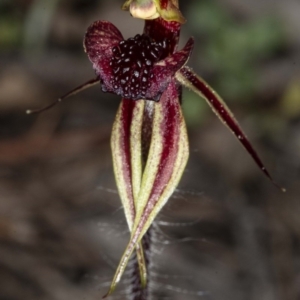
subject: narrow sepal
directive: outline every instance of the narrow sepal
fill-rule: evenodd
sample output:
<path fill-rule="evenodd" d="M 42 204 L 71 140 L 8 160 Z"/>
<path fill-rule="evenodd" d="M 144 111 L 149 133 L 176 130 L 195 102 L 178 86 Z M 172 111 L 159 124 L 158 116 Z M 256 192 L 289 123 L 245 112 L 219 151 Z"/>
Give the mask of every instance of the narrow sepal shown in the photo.
<path fill-rule="evenodd" d="M 141 147 L 141 131 L 144 106 L 144 101 L 134 101 L 127 99 L 123 99 L 120 104 L 113 126 L 111 138 L 111 144 L 114 172 L 119 194 L 121 199 L 129 229 L 131 230 L 134 221 L 136 209 L 135 208 L 134 193 L 136 196 L 139 191 L 141 179 L 141 151 L 139 150 Z"/>
<path fill-rule="evenodd" d="M 64 100 L 85 90 L 95 85 L 100 83 L 100 79 L 97 77 L 86 82 L 75 88 L 70 91 L 53 102 L 49 104 L 44 107 L 37 109 L 31 110 L 33 109 L 26 110 L 26 113 L 29 114 L 36 114 L 47 110 L 60 103 Z"/>
<path fill-rule="evenodd" d="M 119 194 L 124 210 L 129 229 L 131 232 L 136 213 L 135 200 L 139 192 L 141 181 L 142 172 L 141 149 L 141 137 L 142 125 L 145 102 L 141 101 L 136 102 L 128 99 L 123 99 L 118 110 L 112 130 L 111 143 L 114 171 Z M 147 274 L 146 265 L 142 246 L 141 243 L 136 247 L 138 266 L 139 264 L 141 283 L 146 286 Z"/>
<path fill-rule="evenodd" d="M 174 191 L 183 173 L 189 154 L 186 127 L 182 114 L 178 96 L 178 88 L 175 82 L 172 81 L 162 96 L 160 102 L 156 103 L 152 102 L 154 115 L 153 116 L 153 128 L 149 152 L 144 172 L 143 172 L 141 185 L 138 197 L 136 202 L 136 213 L 130 240 L 117 269 L 107 296 L 113 292 L 125 269 L 132 253 L 150 226 L 157 215 Z"/>
<path fill-rule="evenodd" d="M 205 99 L 210 106 L 214 112 L 220 119 L 232 132 L 238 139 L 265 175 L 272 181 L 274 185 L 281 189 L 283 192 L 285 189 L 279 186 L 274 181 L 256 152 L 245 134 L 238 123 L 233 114 L 222 99 L 203 79 L 198 76 L 188 67 L 185 67 L 176 73 L 176 79 L 184 86 L 192 90 L 201 97 Z"/>

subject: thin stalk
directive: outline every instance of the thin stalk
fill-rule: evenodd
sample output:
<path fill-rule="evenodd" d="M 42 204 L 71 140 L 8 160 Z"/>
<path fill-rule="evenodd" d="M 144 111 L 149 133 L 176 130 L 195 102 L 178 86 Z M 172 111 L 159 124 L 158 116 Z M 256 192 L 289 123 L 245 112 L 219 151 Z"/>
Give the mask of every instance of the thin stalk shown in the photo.
<path fill-rule="evenodd" d="M 129 274 L 130 278 L 130 281 L 128 289 L 127 298 L 129 300 L 151 300 L 151 292 L 149 288 L 149 280 L 151 280 L 150 274 L 151 262 L 152 236 L 153 230 L 151 226 L 146 233 L 141 241 L 142 246 L 144 253 L 145 262 L 147 271 L 147 283 L 145 287 L 142 285 L 140 273 L 139 266 L 136 253 L 134 253 L 128 265 Z"/>

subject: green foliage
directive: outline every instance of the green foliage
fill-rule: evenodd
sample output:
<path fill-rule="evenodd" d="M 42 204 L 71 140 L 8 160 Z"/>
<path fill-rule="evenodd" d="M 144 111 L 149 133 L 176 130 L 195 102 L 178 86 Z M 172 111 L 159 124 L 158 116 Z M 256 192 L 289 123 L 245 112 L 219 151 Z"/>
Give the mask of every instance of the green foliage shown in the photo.
<path fill-rule="evenodd" d="M 21 32 L 21 23 L 16 19 L 4 17 L 0 21 L 0 43 L 2 50 L 8 49 L 17 45 L 20 44 Z"/>
<path fill-rule="evenodd" d="M 288 119 L 295 119 L 299 117 L 300 115 L 300 79 L 299 77 L 295 77 L 289 84 L 286 89 L 286 90 L 283 95 L 279 104 L 281 113 Z"/>
<path fill-rule="evenodd" d="M 22 23 L 23 21 L 20 16 L 20 11 L 16 8 L 8 1 L 0 1 L 0 47 L 2 51 L 10 49 L 17 46 L 21 44 L 20 39 L 21 41 L 22 29 Z"/>
<path fill-rule="evenodd" d="M 199 96 L 193 92 L 186 89 L 183 89 L 183 100 L 182 107 L 187 125 L 190 127 L 196 126 L 205 121 L 207 114 L 207 112 L 211 110 L 205 101 L 206 100 L 200 99 L 199 100 Z"/>
<path fill-rule="evenodd" d="M 194 32 L 202 48 L 195 51 L 195 53 L 200 53 L 208 63 L 209 67 L 216 75 L 214 79 L 214 87 L 227 99 L 250 99 L 253 95 L 257 86 L 257 76 L 261 62 L 273 56 L 283 46 L 284 40 L 284 35 L 282 26 L 275 16 L 263 16 L 259 18 L 245 21 L 240 19 L 236 19 L 227 11 L 222 8 L 217 1 L 209 0 L 195 1 L 190 5 L 187 17 Z"/>

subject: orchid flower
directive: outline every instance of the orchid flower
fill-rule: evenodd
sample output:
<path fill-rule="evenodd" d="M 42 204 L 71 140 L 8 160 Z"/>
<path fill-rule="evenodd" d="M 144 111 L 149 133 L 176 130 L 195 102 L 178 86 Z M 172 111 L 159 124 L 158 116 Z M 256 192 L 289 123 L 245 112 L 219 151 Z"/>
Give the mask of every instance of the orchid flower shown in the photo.
<path fill-rule="evenodd" d="M 182 86 L 187 87 L 206 100 L 214 112 L 239 140 L 265 175 L 273 182 L 272 178 L 229 109 L 217 93 L 201 78 L 194 73 L 186 64 L 192 52 L 194 41 L 191 37 L 181 51 L 177 49 L 181 26 L 185 21 L 179 9 L 178 0 L 127 0 L 123 6 L 124 10 L 130 10 L 131 16 L 146 20 L 143 33 L 125 40 L 119 30 L 109 21 L 96 21 L 87 30 L 84 40 L 84 49 L 93 65 L 97 77 L 67 94 L 62 99 L 100 82 L 102 91 L 116 94 L 122 98 L 112 130 L 111 143 L 114 171 L 119 195 L 121 199 L 131 236 L 117 269 L 107 296 L 113 292 L 122 275 L 133 252 L 136 251 L 140 274 L 141 283 L 144 288 L 147 283 L 147 265 L 145 261 L 142 239 L 157 215 L 173 193 L 184 171 L 189 155 L 189 150 L 186 126 L 181 108 L 181 96 Z"/>

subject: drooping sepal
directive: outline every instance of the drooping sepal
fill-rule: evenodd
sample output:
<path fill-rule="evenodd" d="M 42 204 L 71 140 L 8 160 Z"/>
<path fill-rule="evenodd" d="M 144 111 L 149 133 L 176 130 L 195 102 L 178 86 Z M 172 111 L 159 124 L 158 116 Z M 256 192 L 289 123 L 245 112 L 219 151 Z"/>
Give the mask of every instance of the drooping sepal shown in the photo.
<path fill-rule="evenodd" d="M 122 7 L 123 10 L 129 10 L 133 17 L 148 20 L 155 19 L 160 17 L 169 22 L 177 22 L 182 24 L 186 21 L 178 7 L 178 0 L 127 0 Z"/>
<path fill-rule="evenodd" d="M 144 112 L 145 101 L 134 101 L 126 99 L 123 99 L 120 104 L 113 126 L 111 138 L 111 144 L 114 172 L 119 195 L 121 199 L 129 229 L 132 229 L 136 211 L 134 198 L 136 198 L 139 192 L 141 182 L 142 172 L 141 140 L 143 116 Z"/>
<path fill-rule="evenodd" d="M 113 126 L 111 138 L 111 144 L 114 172 L 119 195 L 124 209 L 125 215 L 130 232 L 132 229 L 136 213 L 136 205 L 135 201 L 138 195 L 141 183 L 142 173 L 142 160 L 141 151 L 142 147 L 141 143 L 143 118 L 145 102 L 143 101 L 134 101 L 126 99 L 123 99 L 119 107 Z M 136 247 L 137 257 L 140 273 L 141 282 L 145 287 L 147 280 L 147 273 L 143 247 L 141 243 Z"/>
<path fill-rule="evenodd" d="M 134 250 L 152 223 L 154 219 L 173 193 L 182 175 L 188 159 L 189 152 L 186 128 L 179 101 L 179 93 L 177 84 L 172 80 L 163 94 L 159 102 L 148 102 L 152 106 L 153 114 L 153 119 L 150 146 L 148 155 L 140 184 L 140 188 L 136 200 L 134 200 L 135 206 L 135 217 L 131 233 L 131 238 L 118 267 L 112 282 L 111 287 L 107 295 L 111 294 L 114 290 L 121 277 Z M 135 159 L 136 155 L 130 154 L 131 159 Z"/>
<path fill-rule="evenodd" d="M 201 97 L 205 99 L 214 112 L 225 125 L 229 128 L 253 159 L 264 174 L 279 188 L 283 191 L 285 191 L 285 189 L 277 185 L 274 181 L 256 152 L 231 111 L 222 99 L 204 80 L 194 73 L 189 67 L 184 67 L 177 72 L 175 76 L 178 81 L 184 86 L 192 90 Z"/>

